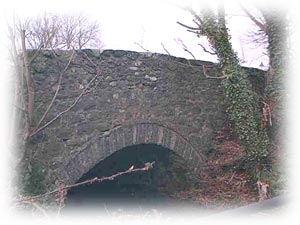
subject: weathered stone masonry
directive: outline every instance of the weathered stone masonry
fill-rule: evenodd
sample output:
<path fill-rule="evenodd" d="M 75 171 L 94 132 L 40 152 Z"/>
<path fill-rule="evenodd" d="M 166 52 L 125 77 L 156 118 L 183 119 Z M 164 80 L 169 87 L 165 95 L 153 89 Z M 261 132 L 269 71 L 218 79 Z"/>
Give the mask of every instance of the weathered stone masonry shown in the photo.
<path fill-rule="evenodd" d="M 32 156 L 48 169 L 47 182 L 55 186 L 60 182 L 73 183 L 96 164 L 114 152 L 130 145 L 152 143 L 165 146 L 185 158 L 192 169 L 199 170 L 205 163 L 205 151 L 210 148 L 213 135 L 224 125 L 225 119 L 223 91 L 219 80 L 206 78 L 203 73 L 202 66 L 213 67 L 212 63 L 200 61 L 196 61 L 150 53 L 141 53 L 126 51 L 117 51 L 107 50 L 102 53 L 95 50 L 77 51 L 67 70 L 63 75 L 61 86 L 56 99 L 45 121 L 49 120 L 70 105 L 100 68 L 101 74 L 93 84 L 89 92 L 82 97 L 75 107 L 32 138 L 31 142 L 27 146 L 27 154 Z M 60 72 L 67 65 L 71 52 L 62 51 L 57 52 L 58 60 L 49 51 L 44 51 L 42 55 L 36 58 L 31 68 L 37 94 L 35 106 L 37 110 L 36 120 L 38 120 L 50 102 L 57 87 Z M 216 70 L 211 70 L 212 75 L 216 77 Z"/>

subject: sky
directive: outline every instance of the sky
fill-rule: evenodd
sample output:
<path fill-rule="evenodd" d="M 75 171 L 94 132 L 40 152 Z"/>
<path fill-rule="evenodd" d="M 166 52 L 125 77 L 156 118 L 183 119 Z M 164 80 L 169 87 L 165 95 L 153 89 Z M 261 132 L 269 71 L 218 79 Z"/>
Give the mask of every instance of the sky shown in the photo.
<path fill-rule="evenodd" d="M 192 16 L 183 8 L 188 7 L 193 9 L 198 12 L 203 1 L 195 0 L 179 0 L 175 1 L 167 0 L 154 0 L 150 1 L 140 0 L 125 0 L 127 1 L 113 0 L 102 1 L 86 0 L 69 1 L 67 0 L 37 1 L 20 1 L 12 0 L 6 5 L 5 16 L 10 19 L 13 13 L 22 18 L 33 17 L 44 12 L 61 13 L 83 13 L 100 23 L 101 33 L 101 38 L 104 44 L 104 49 L 120 49 L 138 51 L 144 51 L 146 49 L 152 52 L 167 54 L 162 46 L 163 45 L 171 55 L 187 58 L 193 58 L 190 54 L 183 50 L 181 40 L 193 54 L 198 59 L 210 61 L 216 61 L 216 57 L 204 52 L 198 44 L 199 42 L 207 47 L 207 44 L 204 39 L 200 40 L 175 22 L 179 21 L 192 26 Z M 240 59 L 244 61 L 244 66 L 253 67 L 259 67 L 262 61 L 264 65 L 268 65 L 268 59 L 264 54 L 264 49 L 253 45 L 244 43 L 250 38 L 246 35 L 257 27 L 242 13 L 237 4 L 225 4 L 227 14 L 228 24 L 232 38 L 232 44 Z M 211 0 L 212 4 L 217 1 Z M 28 4 L 29 2 L 33 2 L 33 4 Z"/>
<path fill-rule="evenodd" d="M 215 61 L 216 59 L 210 55 L 204 53 L 198 45 L 199 40 L 190 33 L 186 32 L 184 28 L 176 24 L 176 20 L 191 25 L 192 18 L 189 13 L 182 9 L 182 7 L 190 7 L 197 11 L 200 6 L 201 0 L 122 0 L 46 0 L 8 0 L 2 2 L 0 10 L 1 37 L 0 38 L 0 52 L 7 52 L 7 46 L 8 42 L 5 38 L 5 25 L 7 20 L 14 14 L 24 18 L 34 16 L 44 12 L 71 13 L 81 12 L 86 14 L 99 21 L 102 32 L 102 39 L 105 49 L 123 49 L 135 51 L 145 51 L 135 43 L 142 44 L 144 48 L 152 52 L 166 53 L 161 46 L 161 42 L 172 55 L 180 57 L 191 58 L 175 40 L 181 39 L 188 48 L 198 59 Z M 267 66 L 268 59 L 264 54 L 264 49 L 258 47 L 250 44 L 246 45 L 244 42 L 247 38 L 247 33 L 255 28 L 249 19 L 245 17 L 234 2 L 231 0 L 229 5 L 226 0 L 226 8 L 228 24 L 232 38 L 232 44 L 240 59 L 245 61 L 244 65 L 250 67 L 258 67 L 262 61 Z M 2 156 L 11 154 L 6 146 L 8 137 L 7 132 L 9 125 L 9 110 L 5 110 L 10 103 L 9 88 L 10 73 L 7 67 L 8 63 L 6 54 L 0 54 L 0 104 L 1 108 L 0 113 L 0 146 L 5 146 L 1 150 L 2 155 L 0 165 L 0 214 L 4 212 L 7 207 L 5 199 L 7 199 L 7 180 L 9 180 L 9 174 L 4 172 L 9 167 L 9 162 Z M 297 49 L 300 49 L 297 43 L 299 36 L 298 27 L 293 27 L 293 38 L 290 40 L 293 45 L 293 68 L 289 77 L 288 86 L 290 95 L 288 100 L 290 124 L 290 139 L 289 144 L 291 149 L 299 150 L 299 118 L 300 113 L 298 105 L 300 84 L 299 79 L 298 56 Z M 275 1 L 281 3 L 280 7 L 284 7 L 288 5 L 292 10 L 296 19 L 298 13 L 289 0 L 284 1 Z M 299 181 L 298 168 L 292 171 L 291 176 L 295 181 Z M 300 185 L 296 182 L 291 185 L 296 189 Z M 292 161 L 291 167 L 299 163 Z M 299 159 L 299 154 L 296 153 L 295 159 Z M 215 0 L 209 0 L 210 3 L 215 3 Z M 271 222 L 277 224 L 280 220 Z M 29 225 L 31 221 L 26 221 Z"/>

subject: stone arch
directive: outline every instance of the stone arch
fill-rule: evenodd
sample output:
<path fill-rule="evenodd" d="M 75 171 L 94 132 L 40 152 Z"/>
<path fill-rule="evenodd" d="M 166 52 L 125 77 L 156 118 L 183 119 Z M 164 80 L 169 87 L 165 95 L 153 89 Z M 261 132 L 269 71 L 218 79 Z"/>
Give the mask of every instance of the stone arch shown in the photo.
<path fill-rule="evenodd" d="M 109 131 L 104 132 L 103 136 L 94 137 L 84 149 L 77 154 L 62 166 L 59 171 L 56 172 L 56 176 L 60 182 L 67 184 L 74 184 L 83 175 L 96 165 L 98 163 L 115 152 L 125 147 L 134 145 L 145 144 L 156 144 L 172 150 L 182 157 L 187 161 L 189 167 L 195 172 L 200 171 L 205 161 L 204 159 L 204 155 L 199 152 L 195 148 L 186 138 L 176 131 L 172 129 L 162 125 L 154 123 L 140 123 L 129 126 L 119 126 Z"/>

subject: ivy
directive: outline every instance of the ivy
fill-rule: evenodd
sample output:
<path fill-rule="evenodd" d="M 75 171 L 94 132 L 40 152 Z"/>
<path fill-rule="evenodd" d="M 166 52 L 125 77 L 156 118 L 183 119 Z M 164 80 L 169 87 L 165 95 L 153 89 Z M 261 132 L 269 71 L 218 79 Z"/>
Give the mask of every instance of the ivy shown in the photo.
<path fill-rule="evenodd" d="M 36 163 L 34 164 L 29 166 L 26 171 L 25 175 L 23 179 L 23 190 L 25 194 L 34 195 L 32 196 L 42 194 L 46 192 L 45 179 L 46 174 L 45 170 L 42 165 Z"/>
<path fill-rule="evenodd" d="M 285 92 L 284 81 L 286 73 L 286 65 L 288 61 L 287 48 L 287 40 L 286 36 L 287 32 L 286 15 L 285 13 L 279 12 L 275 13 L 273 12 L 264 12 L 263 13 L 266 20 L 266 33 L 268 37 L 268 50 L 270 61 L 270 69 L 268 72 L 268 81 L 266 89 L 266 102 L 271 106 L 271 110 L 273 115 L 273 126 L 269 128 L 271 140 L 276 142 L 279 141 L 282 132 L 283 124 L 284 117 L 286 108 L 283 103 L 284 102 Z M 278 13 L 281 15 L 278 17 Z"/>
<path fill-rule="evenodd" d="M 224 89 L 227 106 L 226 110 L 230 119 L 233 123 L 233 129 L 238 136 L 245 151 L 246 160 L 251 161 L 259 161 L 265 158 L 268 154 L 269 140 L 266 131 L 261 129 L 260 126 L 259 109 L 256 98 L 247 75 L 242 70 L 238 58 L 231 45 L 226 25 L 224 23 L 225 19 L 220 17 L 220 21 L 217 20 L 212 11 L 206 11 L 203 12 L 202 31 L 207 37 L 211 45 L 215 50 L 219 59 L 219 65 L 223 73 L 227 78 L 222 83 Z"/>
<path fill-rule="evenodd" d="M 251 87 L 251 85 L 245 73 L 240 69 L 236 66 L 236 70 L 231 74 L 229 79 L 223 81 L 223 86 L 225 91 L 225 95 L 227 104 L 227 113 L 229 114 L 229 118 L 233 121 L 233 127 L 235 132 L 238 136 L 245 151 L 245 155 L 247 159 L 251 161 L 254 160 L 258 161 L 266 157 L 268 153 L 268 146 L 269 144 L 268 137 L 265 131 L 260 129 L 259 111 L 258 108 L 257 101 Z"/>
<path fill-rule="evenodd" d="M 222 84 L 224 88 L 225 96 L 227 107 L 226 111 L 232 121 L 234 132 L 238 135 L 245 152 L 245 161 L 262 161 L 268 154 L 269 142 L 269 138 L 265 129 L 260 126 L 260 111 L 256 97 L 256 94 L 253 92 L 252 87 L 247 75 L 242 70 L 238 58 L 231 45 L 225 18 L 225 11 L 222 4 L 218 6 L 218 14 L 216 15 L 211 8 L 202 8 L 200 16 L 193 11 L 190 12 L 195 16 L 194 21 L 198 27 L 197 32 L 194 32 L 195 28 L 191 28 L 191 31 L 198 35 L 206 36 L 210 44 L 217 56 L 219 61 L 219 66 L 222 72 L 224 78 L 228 78 L 223 80 Z M 190 26 L 182 25 L 184 26 L 190 29 Z"/>

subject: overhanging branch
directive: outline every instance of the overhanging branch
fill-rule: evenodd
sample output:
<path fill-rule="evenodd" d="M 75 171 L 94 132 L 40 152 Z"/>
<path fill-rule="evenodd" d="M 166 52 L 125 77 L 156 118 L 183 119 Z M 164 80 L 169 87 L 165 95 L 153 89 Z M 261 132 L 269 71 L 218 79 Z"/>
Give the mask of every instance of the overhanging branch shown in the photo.
<path fill-rule="evenodd" d="M 252 21 L 253 23 L 254 21 L 255 25 L 257 25 L 260 29 L 261 30 L 265 33 L 266 33 L 266 25 L 257 20 L 246 8 L 245 9 L 241 3 L 239 5 L 241 8 Z"/>
<path fill-rule="evenodd" d="M 217 53 L 215 52 L 210 51 L 205 48 L 202 44 L 198 43 L 198 44 L 203 50 L 203 51 L 212 55 L 217 55 Z"/>
<path fill-rule="evenodd" d="M 149 162 L 145 163 L 145 166 L 140 168 L 134 168 L 133 164 L 129 169 L 119 172 L 110 176 L 98 178 L 99 177 L 95 177 L 91 179 L 83 181 L 82 182 L 70 185 L 62 185 L 58 188 L 54 190 L 43 194 L 30 197 L 26 197 L 19 199 L 16 200 L 16 202 L 27 202 L 32 201 L 38 199 L 44 198 L 52 194 L 55 194 L 60 192 L 63 190 L 67 190 L 71 188 L 86 185 L 90 185 L 97 182 L 102 182 L 108 180 L 113 180 L 118 177 L 123 175 L 135 172 L 142 171 L 147 171 L 153 168 L 153 167 L 154 162 Z"/>
<path fill-rule="evenodd" d="M 30 133 L 29 137 L 31 137 L 38 133 L 39 132 L 44 129 L 59 118 L 61 116 L 72 109 L 77 103 L 81 98 L 83 95 L 89 92 L 90 85 L 95 81 L 98 76 L 100 76 L 101 72 L 100 69 L 97 69 L 97 73 L 96 74 L 90 81 L 83 90 L 80 94 L 69 107 L 68 107 L 63 111 L 62 111 L 59 113 L 52 119 L 46 123 L 46 124 Z"/>
<path fill-rule="evenodd" d="M 189 26 L 177 21 L 177 25 L 178 24 L 190 30 L 196 30 L 201 31 L 201 29 L 199 27 L 197 28 Z"/>
<path fill-rule="evenodd" d="M 73 50 L 69 60 L 67 64 L 63 70 L 63 71 L 60 72 L 60 75 L 56 91 L 50 103 L 44 113 L 35 129 L 39 129 L 38 128 L 40 125 L 44 120 L 52 106 L 55 100 L 60 89 L 63 74 L 66 72 L 73 58 L 75 52 L 74 48 Z"/>

